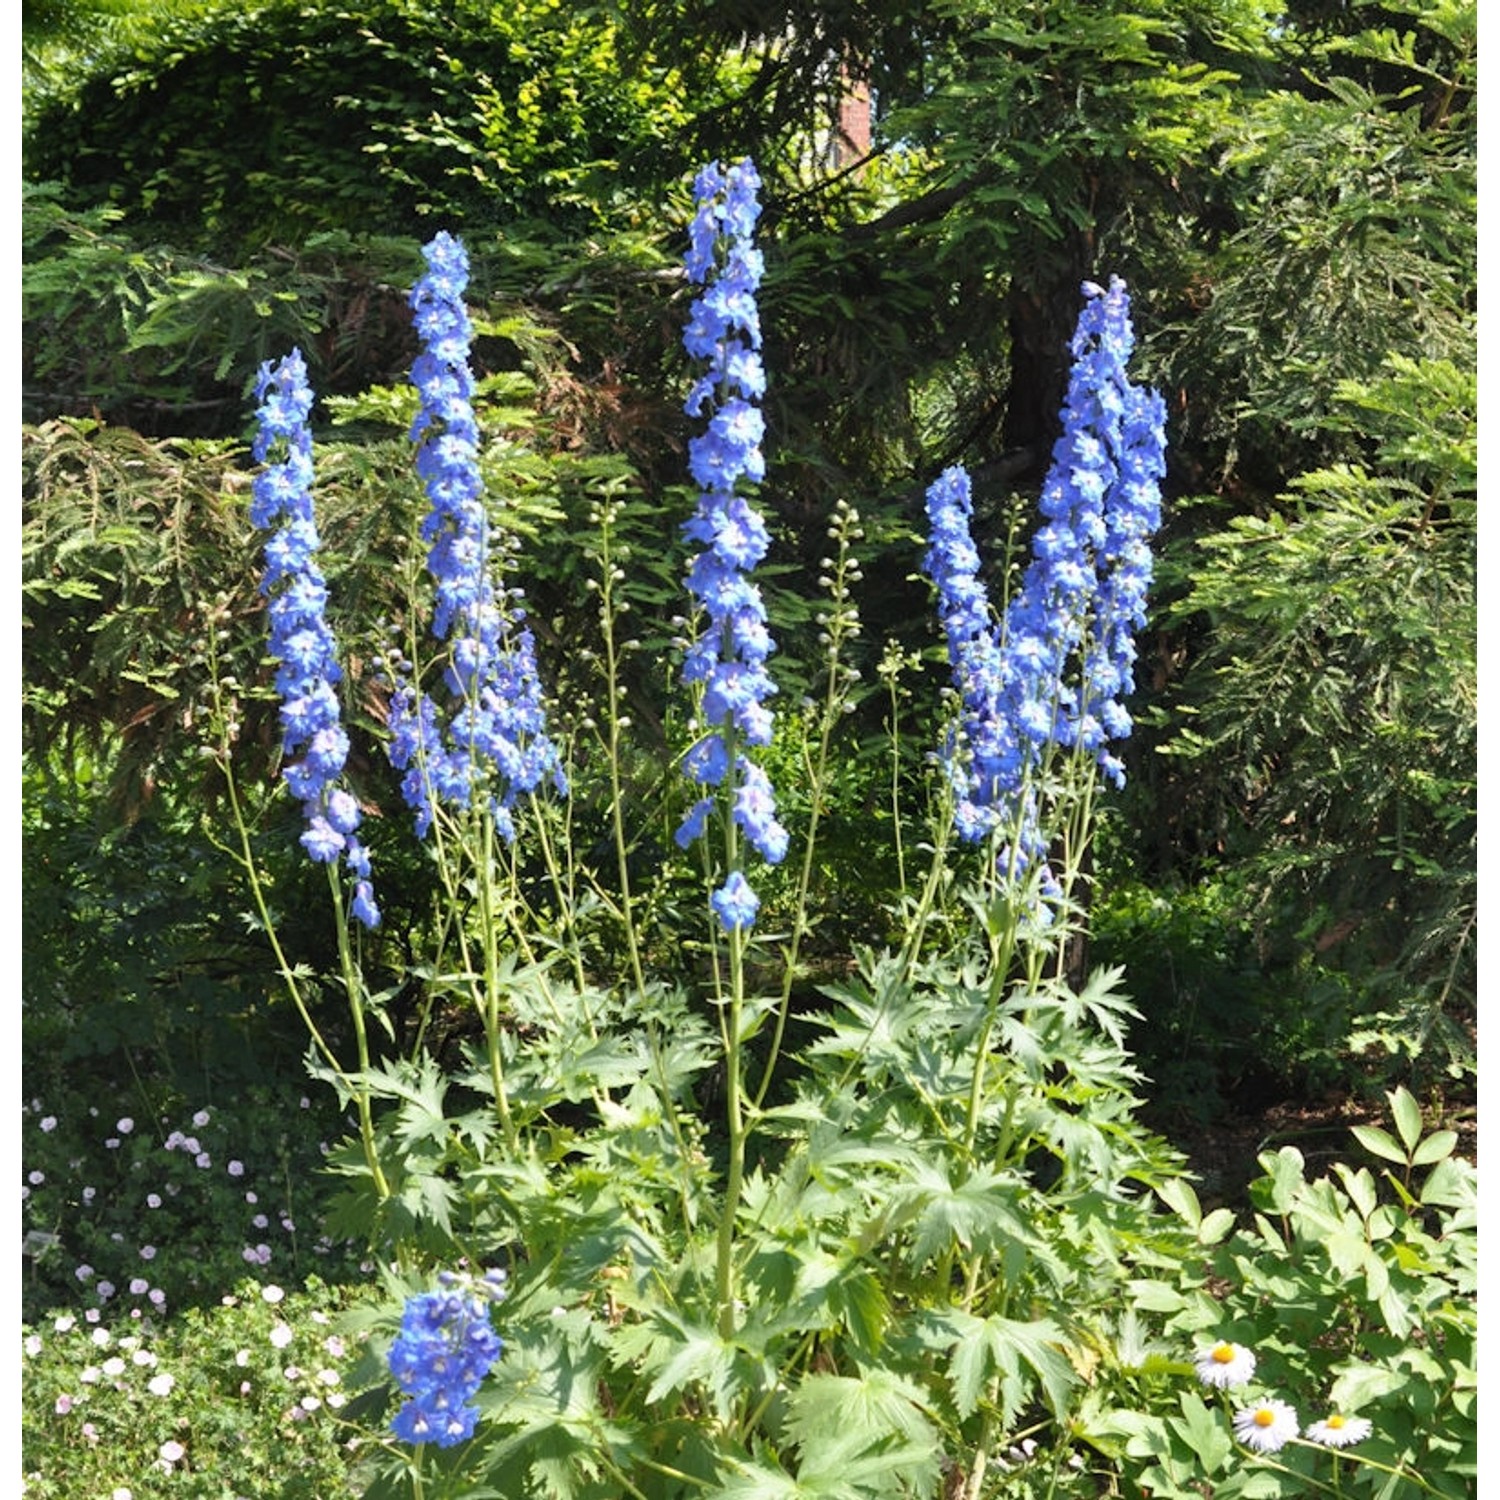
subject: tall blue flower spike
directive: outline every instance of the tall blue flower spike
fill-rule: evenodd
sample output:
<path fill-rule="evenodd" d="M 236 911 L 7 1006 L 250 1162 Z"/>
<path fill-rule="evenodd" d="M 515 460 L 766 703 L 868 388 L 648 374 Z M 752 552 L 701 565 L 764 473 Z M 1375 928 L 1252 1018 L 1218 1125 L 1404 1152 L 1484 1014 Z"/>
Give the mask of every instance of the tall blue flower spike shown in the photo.
<path fill-rule="evenodd" d="M 390 758 L 403 777 L 402 794 L 415 813 L 419 837 L 429 830 L 438 804 L 466 807 L 477 793 L 486 794 L 496 826 L 507 840 L 514 838 L 513 806 L 549 778 L 561 793 L 567 790 L 560 757 L 548 734 L 533 640 L 517 590 L 498 593 L 491 578 L 492 539 L 479 463 L 480 436 L 472 405 L 474 384 L 468 361 L 473 331 L 463 299 L 469 272 L 468 256 L 460 240 L 442 231 L 423 250 L 428 269 L 411 293 L 414 324 L 424 345 L 410 372 L 421 402 L 410 436 L 419 443 L 416 465 L 431 504 L 421 530 L 435 591 L 432 633 L 450 645 L 443 678 L 450 698 L 446 725 L 434 700 L 404 680 L 392 698 Z"/>
<path fill-rule="evenodd" d="M 1122 701 L 1134 687 L 1135 631 L 1145 623 L 1145 597 L 1152 570 L 1150 539 L 1160 525 L 1160 479 L 1165 471 L 1165 405 L 1157 392 L 1130 384 L 1125 368 L 1134 345 L 1125 284 L 1115 277 L 1107 290 L 1084 282 L 1085 303 L 1071 345 L 1074 358 L 1058 439 L 1040 500 L 1042 518 L 1020 586 L 998 624 L 991 613 L 970 528 L 972 509 L 968 476 L 960 467 L 944 471 L 927 492 L 930 538 L 924 566 L 936 585 L 955 683 L 963 705 L 959 729 L 942 755 L 956 793 L 956 829 L 964 840 L 979 841 L 1003 822 L 1019 824 L 1018 868 L 1046 854 L 1026 780 L 1049 744 L 1078 747 L 1094 755 L 1108 780 L 1122 785 L 1125 769 L 1109 745 L 1128 736 L 1132 724 Z"/>
<path fill-rule="evenodd" d="M 716 805 L 715 790 L 728 789 L 730 814 L 750 844 L 767 862 L 777 863 L 786 855 L 789 835 L 777 819 L 774 792 L 765 771 L 737 747 L 763 747 L 771 743 L 772 717 L 764 702 L 776 691 L 764 665 L 774 648 L 760 591 L 747 577 L 768 551 L 769 535 L 759 512 L 735 489 L 740 482 L 758 483 L 764 476 L 764 419 L 757 403 L 766 389 L 756 292 L 763 273 L 762 255 L 753 245 L 760 179 L 748 158 L 724 170 L 716 162 L 700 170 L 693 186 L 696 206 L 685 263 L 691 283 L 704 289 L 692 304 L 682 343 L 689 354 L 709 365 L 690 390 L 684 408 L 689 417 L 707 417 L 707 428 L 689 441 L 689 469 L 700 490 L 695 514 L 683 526 L 684 535 L 703 546 L 691 564 L 686 585 L 707 616 L 707 628 L 687 653 L 683 681 L 703 684 L 702 712 L 709 731 L 683 758 L 686 775 L 709 792 L 696 801 L 675 837 L 683 848 L 701 836 Z M 711 902 L 726 932 L 752 926 L 759 903 L 742 872 L 734 869 Z"/>
<path fill-rule="evenodd" d="M 257 377 L 257 431 L 251 453 L 262 466 L 253 483 L 250 519 L 258 529 L 277 528 L 264 547 L 265 568 L 260 589 L 268 598 L 271 652 L 280 662 L 276 677 L 285 756 L 303 755 L 283 768 L 284 779 L 302 804 L 308 825 L 300 840 L 312 860 L 328 864 L 342 857 L 356 880 L 351 912 L 368 929 L 381 921 L 372 888 L 369 852 L 355 835 L 362 819 L 356 799 L 339 782 L 350 750 L 335 689 L 342 676 L 333 634 L 324 615 L 329 591 L 316 558 L 319 541 L 312 496 L 313 468 L 309 417 L 314 399 L 301 353 L 295 349 L 279 362 L 262 364 Z"/>

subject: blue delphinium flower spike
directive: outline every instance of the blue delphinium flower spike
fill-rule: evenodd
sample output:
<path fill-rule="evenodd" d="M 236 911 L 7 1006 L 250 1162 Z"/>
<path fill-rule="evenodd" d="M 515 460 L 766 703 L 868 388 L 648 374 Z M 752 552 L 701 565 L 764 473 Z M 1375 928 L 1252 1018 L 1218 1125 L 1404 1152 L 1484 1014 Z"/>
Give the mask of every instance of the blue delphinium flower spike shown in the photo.
<path fill-rule="evenodd" d="M 498 591 L 491 578 L 492 540 L 479 463 L 480 436 L 472 405 L 474 384 L 468 361 L 473 331 L 462 296 L 468 281 L 468 256 L 460 240 L 442 231 L 423 250 L 428 269 L 411 293 L 414 323 L 424 345 L 410 372 L 421 402 L 410 436 L 419 443 L 416 464 L 431 503 L 421 531 L 435 588 L 432 634 L 450 645 L 444 675 L 450 703 L 446 725 L 434 700 L 407 680 L 399 684 L 391 703 L 391 760 L 403 772 L 402 793 L 415 812 L 418 836 L 428 832 L 437 803 L 465 807 L 476 793 L 485 792 L 497 828 L 508 840 L 514 833 L 512 810 L 517 800 L 550 779 L 560 792 L 567 790 L 560 757 L 548 734 L 531 633 L 516 590 Z"/>
<path fill-rule="evenodd" d="M 489 1321 L 489 1300 L 503 1294 L 503 1273 L 493 1273 L 477 1288 L 457 1277 L 440 1277 L 444 1289 L 417 1294 L 407 1299 L 399 1332 L 388 1355 L 388 1367 L 407 1399 L 390 1423 L 398 1440 L 414 1444 L 429 1442 L 450 1448 L 472 1436 L 479 1411 L 471 1401 L 504 1347 Z"/>
<path fill-rule="evenodd" d="M 260 589 L 268 598 L 271 652 L 280 662 L 276 677 L 285 756 L 303 755 L 283 768 L 284 780 L 302 803 L 308 825 L 300 840 L 312 860 L 328 864 L 342 857 L 356 879 L 352 911 L 363 926 L 373 929 L 381 920 L 373 892 L 369 855 L 355 834 L 362 820 L 357 800 L 339 784 L 350 746 L 341 722 L 336 685 L 341 679 L 334 636 L 326 620 L 327 586 L 316 558 L 319 541 L 312 498 L 313 466 L 309 418 L 313 400 L 302 355 L 296 349 L 279 362 L 262 364 L 257 377 L 257 431 L 251 453 L 262 466 L 253 483 L 250 517 L 259 530 L 277 528 L 265 545 L 265 568 Z"/>
<path fill-rule="evenodd" d="M 753 849 L 772 864 L 785 856 L 789 835 L 777 820 L 773 788 L 764 771 L 737 746 L 763 747 L 771 743 L 772 717 L 764 702 L 776 690 L 764 666 L 774 648 L 760 591 L 747 577 L 768 551 L 769 535 L 761 516 L 735 488 L 742 481 L 757 483 L 764 477 L 764 419 L 757 403 L 766 389 L 756 292 L 764 269 L 761 254 L 753 245 L 760 180 L 749 159 L 723 170 L 716 162 L 701 169 L 693 185 L 696 206 L 685 263 L 691 282 L 704 290 L 693 302 L 682 342 L 690 356 L 709 362 L 706 372 L 694 382 L 684 406 L 688 416 L 707 417 L 707 428 L 689 441 L 689 469 L 700 490 L 695 515 L 684 524 L 684 535 L 703 546 L 692 562 L 686 583 L 708 619 L 706 629 L 687 654 L 683 680 L 703 684 L 702 712 L 710 730 L 683 759 L 687 775 L 700 786 L 726 790 L 731 815 Z M 752 926 L 758 902 L 740 870 L 734 870 L 712 901 L 726 931 Z M 707 795 L 696 802 L 676 835 L 683 848 L 703 834 L 716 801 Z"/>
<path fill-rule="evenodd" d="M 1144 600 L 1151 573 L 1150 539 L 1160 523 L 1159 481 L 1165 470 L 1164 405 L 1158 393 L 1131 385 L 1125 368 L 1134 343 L 1125 284 L 1116 277 L 1107 291 L 1085 282 L 1086 303 L 1071 345 L 1074 357 L 1060 436 L 1039 502 L 1043 518 L 1022 580 L 1001 621 L 994 619 L 979 573 L 980 561 L 969 526 L 972 513 L 968 476 L 960 467 L 945 471 L 928 490 L 929 546 L 924 565 L 934 582 L 962 710 L 958 731 L 942 755 L 956 792 L 956 828 L 962 838 L 977 842 L 1003 821 L 1017 830 L 1016 868 L 1046 854 L 1028 778 L 1048 745 L 1077 746 L 1093 754 L 1107 777 L 1118 786 L 1124 767 L 1109 747 L 1132 727 L 1122 700 L 1133 689 L 1134 633 L 1145 621 Z"/>

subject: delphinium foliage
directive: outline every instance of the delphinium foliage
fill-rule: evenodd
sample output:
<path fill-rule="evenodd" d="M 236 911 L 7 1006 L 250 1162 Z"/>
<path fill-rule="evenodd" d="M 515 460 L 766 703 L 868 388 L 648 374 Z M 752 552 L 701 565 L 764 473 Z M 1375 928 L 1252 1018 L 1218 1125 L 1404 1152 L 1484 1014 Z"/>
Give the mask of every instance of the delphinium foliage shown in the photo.
<path fill-rule="evenodd" d="M 1086 284 L 1063 423 L 1030 557 L 1009 600 L 990 600 L 967 475 L 953 468 L 932 484 L 927 560 L 954 669 L 955 701 L 920 840 L 929 867 L 900 914 L 900 946 L 862 955 L 809 1013 L 792 1012 L 832 739 L 853 675 L 841 654 L 858 630 L 858 514 L 846 504 L 833 519 L 820 699 L 801 709 L 803 822 L 783 823 L 767 767 L 790 763 L 768 703 L 775 690 L 768 612 L 752 574 L 774 545 L 751 488 L 765 482 L 756 171 L 745 161 L 698 174 L 688 253 L 688 414 L 704 423 L 688 450 L 697 503 L 684 523 L 693 618 L 676 671 L 689 701 L 674 744 L 689 791 L 642 808 L 622 796 L 611 508 L 600 509 L 601 699 L 593 740 L 551 731 L 540 663 L 516 591 L 502 495 L 488 493 L 473 406 L 462 244 L 440 233 L 411 302 L 424 348 L 413 373 L 431 618 L 414 611 L 392 664 L 390 753 L 434 870 L 433 955 L 413 972 L 425 1005 L 421 1027 L 352 1070 L 314 1061 L 360 1108 L 360 1138 L 333 1159 L 347 1181 L 334 1221 L 365 1236 L 387 1292 L 366 1374 L 386 1413 L 362 1475 L 369 1495 L 503 1495 L 653 1500 L 690 1496 L 964 1497 L 1097 1492 L 1139 1437 L 1108 1404 L 1141 1373 L 1120 1295 L 1133 1280 L 1148 1306 L 1204 1237 L 1202 1223 L 1152 1206 L 1188 1204 L 1179 1158 L 1139 1124 L 1119 972 L 1069 978 L 1065 948 L 1083 918 L 1076 893 L 1101 784 L 1118 783 L 1163 465 L 1162 400 L 1127 379 L 1132 334 L 1125 286 Z M 579 744 L 605 751 L 618 880 L 571 848 L 569 787 L 587 772 Z M 695 966 L 690 992 L 654 976 L 646 927 L 666 909 Z M 1275 1459 L 1284 1419 L 1242 1418 L 1244 1473 Z M 1202 1340 L 1179 1328 L 1179 1349 L 1148 1372 L 1189 1395 Z M 345 975 L 358 1032 L 385 1004 Z M 756 883 L 785 860 L 775 879 L 786 920 L 769 923 Z M 655 886 L 632 857 L 642 839 L 667 852 Z M 685 889 L 702 898 L 696 922 L 675 911 Z"/>

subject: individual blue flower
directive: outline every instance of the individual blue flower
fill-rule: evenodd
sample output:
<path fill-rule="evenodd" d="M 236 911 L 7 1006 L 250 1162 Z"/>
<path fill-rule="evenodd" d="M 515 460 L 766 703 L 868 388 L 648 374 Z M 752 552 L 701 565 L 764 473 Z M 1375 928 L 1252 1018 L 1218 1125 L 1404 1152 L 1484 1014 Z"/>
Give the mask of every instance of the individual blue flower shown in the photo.
<path fill-rule="evenodd" d="M 740 870 L 733 870 L 721 888 L 714 892 L 710 899 L 712 907 L 726 933 L 749 928 L 753 925 L 760 904 L 758 898 Z"/>
<path fill-rule="evenodd" d="M 769 536 L 762 517 L 735 488 L 741 482 L 758 483 L 764 476 L 764 418 L 757 403 L 765 388 L 757 292 L 764 265 L 751 240 L 759 214 L 759 177 L 749 159 L 726 169 L 713 162 L 699 172 L 694 184 L 695 209 L 685 263 L 691 283 L 704 289 L 693 301 L 682 342 L 690 356 L 708 361 L 707 372 L 695 381 L 683 406 L 687 414 L 708 423 L 689 443 L 689 469 L 700 490 L 695 513 L 682 527 L 685 537 L 703 546 L 690 565 L 686 586 L 707 619 L 704 632 L 688 651 L 682 680 L 703 686 L 702 714 L 710 730 L 684 757 L 684 771 L 698 786 L 724 789 L 733 822 L 763 859 L 775 864 L 785 856 L 790 838 L 776 817 L 774 792 L 764 771 L 737 748 L 768 746 L 774 725 L 766 701 L 776 689 L 763 664 L 774 649 L 760 590 L 747 576 L 769 550 Z M 738 868 L 711 900 L 726 932 L 751 927 L 759 902 Z M 683 848 L 703 835 L 716 802 L 707 796 L 696 801 L 676 834 Z"/>
<path fill-rule="evenodd" d="M 454 1277 L 443 1289 L 416 1294 L 406 1301 L 400 1330 L 387 1358 L 389 1370 L 407 1399 L 390 1422 L 397 1439 L 414 1444 L 431 1442 L 440 1447 L 452 1447 L 472 1435 L 479 1411 L 471 1402 L 504 1346 L 490 1324 L 488 1296 L 498 1295 L 500 1285 L 488 1283 L 476 1290 Z"/>
<path fill-rule="evenodd" d="M 466 807 L 479 791 L 487 792 L 495 826 L 507 840 L 514 836 L 513 806 L 549 778 L 560 792 L 567 790 L 560 757 L 548 733 L 532 638 L 517 590 L 500 591 L 492 579 L 492 537 L 479 462 L 480 434 L 471 403 L 475 386 L 468 362 L 473 330 L 463 300 L 470 265 L 461 241 L 442 231 L 423 250 L 428 269 L 411 293 L 414 322 L 424 346 L 410 374 L 421 401 L 410 434 L 419 444 L 415 463 L 431 504 L 421 528 L 434 585 L 433 635 L 449 646 L 443 677 L 448 699 L 446 723 L 436 702 L 407 679 L 399 682 L 391 700 L 389 756 L 404 773 L 401 792 L 415 813 L 418 836 L 426 835 L 438 805 Z"/>
<path fill-rule="evenodd" d="M 332 864 L 342 857 L 357 878 L 352 913 L 367 929 L 378 927 L 380 916 L 371 885 L 368 855 L 354 836 L 361 820 L 358 802 L 339 782 L 350 748 L 341 723 L 336 685 L 341 679 L 335 639 L 326 619 L 327 585 L 316 558 L 319 543 L 311 491 L 313 480 L 312 441 L 308 423 L 313 400 L 302 355 L 295 349 L 281 361 L 262 365 L 257 375 L 257 430 L 251 453 L 262 466 L 253 482 L 250 518 L 260 530 L 278 529 L 266 541 L 261 592 L 267 596 L 271 653 L 279 662 L 274 684 L 281 700 L 282 754 L 302 757 L 283 766 L 283 779 L 303 805 L 307 826 L 299 841 L 314 862 Z"/>

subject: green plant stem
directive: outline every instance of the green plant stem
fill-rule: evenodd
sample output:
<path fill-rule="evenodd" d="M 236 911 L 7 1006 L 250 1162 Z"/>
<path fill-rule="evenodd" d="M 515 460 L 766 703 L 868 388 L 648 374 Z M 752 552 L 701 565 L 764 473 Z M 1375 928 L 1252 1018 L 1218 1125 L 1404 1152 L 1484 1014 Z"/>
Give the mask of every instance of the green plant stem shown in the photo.
<path fill-rule="evenodd" d="M 734 1284 L 733 1269 L 736 1215 L 742 1190 L 747 1135 L 741 1087 L 743 1052 L 741 1040 L 744 986 L 744 931 L 736 927 L 729 932 L 730 993 L 728 1003 L 726 1077 L 726 1117 L 728 1132 L 728 1161 L 716 1246 L 716 1294 L 719 1332 L 726 1341 L 735 1333 Z"/>
<path fill-rule="evenodd" d="M 518 1146 L 518 1133 L 510 1110 L 505 1082 L 500 1033 L 499 961 L 499 923 L 495 900 L 494 877 L 495 872 L 494 849 L 495 831 L 493 818 L 487 811 L 482 818 L 479 881 L 481 919 L 484 947 L 484 986 L 482 998 L 482 1011 L 491 1080 L 495 1095 L 497 1115 L 509 1147 L 514 1152 Z"/>
<path fill-rule="evenodd" d="M 606 719 L 606 758 L 611 796 L 611 822 L 619 884 L 619 906 L 633 978 L 638 992 L 645 989 L 645 978 L 635 920 L 628 861 L 628 843 L 624 819 L 624 789 L 621 774 L 621 743 L 619 657 L 614 630 L 615 612 L 612 601 L 614 568 L 609 547 L 611 531 L 608 519 L 614 513 L 610 510 L 602 528 L 603 540 L 601 602 L 601 626 L 605 658 L 605 684 L 608 700 Z"/>
<path fill-rule="evenodd" d="M 389 1186 L 380 1163 L 375 1139 L 370 1097 L 367 1082 L 370 1066 L 370 1058 L 363 995 L 362 974 L 353 952 L 338 868 L 334 861 L 326 866 L 332 900 L 342 976 L 354 1029 L 359 1067 L 360 1086 L 355 1096 L 363 1148 L 377 1193 L 382 1202 L 391 1196 Z"/>
<path fill-rule="evenodd" d="M 972 1467 L 962 1493 L 962 1500 L 981 1500 L 988 1464 L 990 1447 L 993 1441 L 994 1418 L 991 1411 L 986 1410 L 982 1421 L 980 1438 L 976 1448 Z"/>

